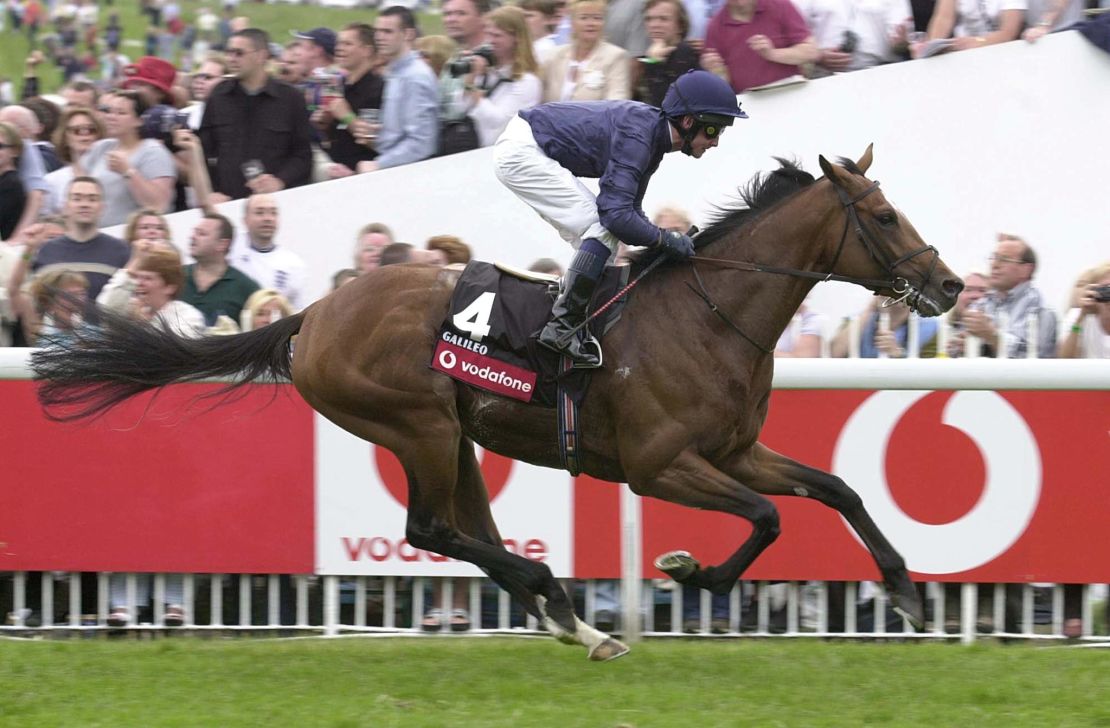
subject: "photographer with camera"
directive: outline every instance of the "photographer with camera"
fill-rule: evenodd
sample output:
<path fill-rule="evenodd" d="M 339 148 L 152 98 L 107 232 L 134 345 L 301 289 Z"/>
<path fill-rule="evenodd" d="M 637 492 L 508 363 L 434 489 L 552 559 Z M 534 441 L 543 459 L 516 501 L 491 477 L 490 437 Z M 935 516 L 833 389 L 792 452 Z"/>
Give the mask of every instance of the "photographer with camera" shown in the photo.
<path fill-rule="evenodd" d="M 447 72 L 460 73 L 464 83 L 464 100 L 467 107 L 467 116 L 473 124 L 479 147 L 492 146 L 510 121 L 519 111 L 533 107 L 542 101 L 542 85 L 536 74 L 537 68 L 523 10 L 513 6 L 505 6 L 493 11 L 486 16 L 485 44 L 476 49 L 473 55 L 448 64 Z"/>
<path fill-rule="evenodd" d="M 478 148 L 480 143 L 475 125 L 468 113 L 471 100 L 467 98 L 467 77 L 472 81 L 488 67 L 499 65 L 486 44 L 484 17 L 491 9 L 490 0 L 447 0 L 443 6 L 444 32 L 460 49 L 447 61 L 439 77 L 439 141 L 437 157 Z"/>
<path fill-rule="evenodd" d="M 797 0 L 795 4 L 799 12 L 803 15 L 817 42 L 820 53 L 811 76 L 823 76 L 835 73 L 858 70 L 901 60 L 906 49 L 907 29 L 912 22 L 912 12 L 909 0 L 876 0 L 866 3 L 859 3 L 852 0 Z"/>
<path fill-rule="evenodd" d="M 1064 332 L 1057 354 L 1059 358 L 1110 358 L 1110 260 L 1083 273 L 1077 281 L 1072 295 L 1071 306 L 1066 315 Z"/>
<path fill-rule="evenodd" d="M 105 103 L 107 110 L 104 115 L 105 138 L 94 143 L 79 163 L 85 174 L 98 180 L 103 188 L 103 212 L 99 223 L 105 227 L 125 222 L 130 214 L 145 206 L 163 212 L 170 208 L 177 174 L 173 156 L 162 141 L 145 137 L 142 132 L 147 104 L 136 90 L 118 90 L 108 97 Z"/>

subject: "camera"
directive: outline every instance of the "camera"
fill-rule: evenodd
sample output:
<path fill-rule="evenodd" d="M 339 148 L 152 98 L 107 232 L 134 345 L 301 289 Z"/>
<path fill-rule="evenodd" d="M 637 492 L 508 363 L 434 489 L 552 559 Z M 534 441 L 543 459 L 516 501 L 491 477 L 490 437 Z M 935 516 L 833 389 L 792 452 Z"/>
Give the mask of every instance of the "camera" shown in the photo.
<path fill-rule="evenodd" d="M 497 64 L 492 47 L 488 44 L 484 44 L 477 47 L 467 54 L 453 60 L 448 63 L 448 69 L 451 76 L 456 77 L 464 76 L 470 73 L 472 69 L 472 58 L 477 56 L 485 59 L 490 67 L 495 67 Z"/>
<path fill-rule="evenodd" d="M 840 52 L 850 54 L 854 52 L 858 46 L 859 36 L 851 30 L 845 30 L 843 36 L 842 41 L 838 49 Z"/>
<path fill-rule="evenodd" d="M 177 109 L 169 105 L 161 104 L 149 108 L 142 114 L 142 125 L 140 129 L 140 137 L 144 139 L 154 139 L 160 141 L 171 151 L 177 151 L 173 141 L 173 132 L 177 129 L 188 127 L 189 112 Z"/>
<path fill-rule="evenodd" d="M 1106 284 L 1104 285 L 1096 286 L 1093 293 L 1095 302 L 1103 303 L 1104 302 L 1110 302 L 1110 284 Z"/>

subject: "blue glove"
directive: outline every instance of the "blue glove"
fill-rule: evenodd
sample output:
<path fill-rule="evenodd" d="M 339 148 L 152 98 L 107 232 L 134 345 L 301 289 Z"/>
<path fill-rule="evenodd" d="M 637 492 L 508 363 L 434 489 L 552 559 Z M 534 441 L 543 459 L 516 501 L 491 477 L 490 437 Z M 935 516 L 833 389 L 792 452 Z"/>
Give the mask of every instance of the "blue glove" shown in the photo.
<path fill-rule="evenodd" d="M 668 257 L 679 260 L 683 260 L 693 256 L 695 251 L 692 238 L 685 234 L 674 231 L 664 231 L 660 238 L 659 245 Z"/>

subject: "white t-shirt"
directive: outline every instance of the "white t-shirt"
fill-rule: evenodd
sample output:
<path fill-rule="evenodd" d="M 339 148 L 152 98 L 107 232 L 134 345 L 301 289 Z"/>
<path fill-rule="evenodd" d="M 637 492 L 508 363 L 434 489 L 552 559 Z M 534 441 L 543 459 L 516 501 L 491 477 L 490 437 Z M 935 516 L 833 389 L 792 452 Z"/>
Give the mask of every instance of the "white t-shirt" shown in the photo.
<path fill-rule="evenodd" d="M 230 264 L 254 280 L 263 288 L 271 288 L 281 293 L 290 303 L 295 310 L 299 310 L 308 304 L 302 298 L 307 276 L 307 267 L 304 261 L 294 252 L 276 245 L 268 251 L 260 251 L 250 246 L 249 241 L 245 236 L 238 236 L 228 260 Z"/>
<path fill-rule="evenodd" d="M 151 321 L 153 326 L 161 330 L 170 331 L 186 338 L 197 338 L 204 335 L 206 328 L 206 324 L 203 313 L 188 303 L 178 300 L 173 300 L 164 305 Z"/>
<path fill-rule="evenodd" d="M 1024 16 L 1028 4 L 1026 0 L 956 0 L 957 21 L 953 33 L 953 37 L 964 37 L 983 36 L 998 29 L 1000 24 L 1000 13 L 1005 10 L 1020 10 Z"/>
<path fill-rule="evenodd" d="M 97 178 L 104 188 L 104 209 L 100 222 L 102 228 L 125 223 L 129 215 L 142 207 L 131 195 L 127 180 L 121 175 L 108 169 L 107 154 L 118 147 L 119 143 L 117 139 L 103 139 L 94 143 L 81 160 L 81 165 L 88 175 Z M 172 155 L 162 142 L 151 139 L 143 139 L 131 155 L 130 160 L 131 166 L 146 179 L 150 180 L 167 177 L 176 179 L 177 171 Z M 171 209 L 169 203 L 163 212 Z"/>
<path fill-rule="evenodd" d="M 519 80 L 514 81 L 508 78 L 497 85 L 490 94 L 469 110 L 468 114 L 474 123 L 480 146 L 485 147 L 492 145 L 519 111 L 533 107 L 542 101 L 543 88 L 540 79 L 532 73 L 524 73 Z M 492 86 L 496 81 L 496 77 L 491 74 L 484 86 Z M 511 68 L 501 68 L 500 73 L 507 77 L 511 74 Z"/>
<path fill-rule="evenodd" d="M 776 344 L 775 350 L 779 352 L 790 353 L 794 351 L 799 339 L 803 335 L 813 335 L 821 337 L 823 332 L 823 317 L 816 312 L 805 309 L 796 313 Z"/>

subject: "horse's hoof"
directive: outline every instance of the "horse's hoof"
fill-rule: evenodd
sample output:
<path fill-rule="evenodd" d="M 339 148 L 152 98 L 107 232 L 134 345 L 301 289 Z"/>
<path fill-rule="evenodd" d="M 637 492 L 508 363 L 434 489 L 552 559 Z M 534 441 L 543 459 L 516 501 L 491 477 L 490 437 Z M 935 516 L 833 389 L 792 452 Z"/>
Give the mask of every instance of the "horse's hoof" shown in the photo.
<path fill-rule="evenodd" d="M 617 640 L 611 637 L 607 638 L 593 647 L 589 652 L 589 659 L 592 661 L 597 661 L 601 662 L 614 660 L 627 654 L 630 650 L 628 646 Z"/>
<path fill-rule="evenodd" d="M 916 590 L 912 590 L 909 594 L 890 594 L 891 608 L 898 614 L 909 622 L 916 632 L 923 632 L 925 628 L 924 608 Z"/>
<path fill-rule="evenodd" d="M 682 583 L 695 573 L 700 567 L 699 563 L 689 552 L 679 550 L 666 553 L 657 557 L 654 562 L 655 567 L 667 574 L 677 582 Z"/>

